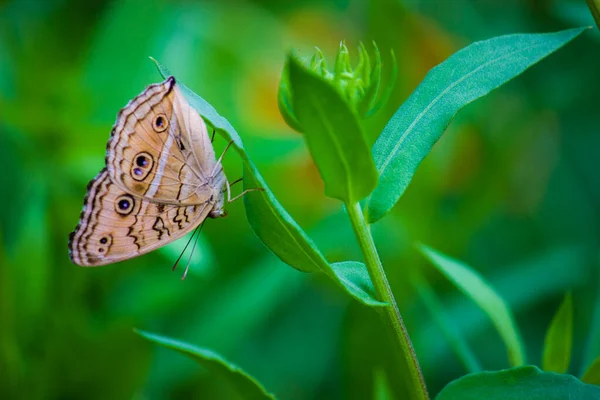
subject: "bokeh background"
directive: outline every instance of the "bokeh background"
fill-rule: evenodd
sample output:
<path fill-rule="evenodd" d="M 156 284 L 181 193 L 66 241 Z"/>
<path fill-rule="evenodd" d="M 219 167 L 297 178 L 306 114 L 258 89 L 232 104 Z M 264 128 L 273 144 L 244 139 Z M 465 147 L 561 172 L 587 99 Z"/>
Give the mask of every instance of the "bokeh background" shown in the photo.
<path fill-rule="evenodd" d="M 301 137 L 284 124 L 276 106 L 277 83 L 287 50 L 294 49 L 308 57 L 317 45 L 331 59 L 343 38 L 352 50 L 359 42 L 376 40 L 385 57 L 392 48 L 398 57 L 399 75 L 390 103 L 364 125 L 374 141 L 387 120 L 432 67 L 471 42 L 509 33 L 547 32 L 594 23 L 583 1 L 549 0 L 493 0 L 179 1 L 119 0 L 115 1 L 17 0 L 0 2 L 0 377 L 0 398 L 47 399 L 88 399 L 239 398 L 220 380 L 183 356 L 147 343 L 132 331 L 133 326 L 214 349 L 249 372 L 282 399 L 371 398 L 374 371 L 385 367 L 392 386 L 399 380 L 392 369 L 377 314 L 350 299 L 326 278 L 297 272 L 271 255 L 248 227 L 242 201 L 229 206 L 229 217 L 205 224 L 189 277 L 181 282 L 181 271 L 169 271 L 186 241 L 177 242 L 151 254 L 115 265 L 85 270 L 70 263 L 67 251 L 68 234 L 77 223 L 87 182 L 103 167 L 106 141 L 118 110 L 159 76 L 148 56 L 154 56 L 233 123 L 276 196 L 332 261 L 360 259 L 359 250 L 339 203 L 324 197 L 322 183 Z M 570 372 L 576 375 L 600 351 L 599 260 L 600 220 L 600 39 L 594 29 L 487 97 L 463 109 L 420 168 L 412 184 L 391 215 L 373 227 L 377 244 L 432 393 L 466 372 L 408 278 L 416 270 L 428 278 L 453 328 L 466 338 L 486 370 L 508 367 L 504 346 L 486 317 L 417 254 L 412 244 L 421 241 L 466 262 L 481 272 L 511 305 L 526 341 L 528 362 L 539 365 L 546 327 L 566 291 L 574 291 L 576 323 L 574 357 Z M 228 153 L 226 171 L 231 180 L 241 176 L 241 164 L 235 153 Z M 216 138 L 217 152 L 224 147 L 224 139 Z"/>

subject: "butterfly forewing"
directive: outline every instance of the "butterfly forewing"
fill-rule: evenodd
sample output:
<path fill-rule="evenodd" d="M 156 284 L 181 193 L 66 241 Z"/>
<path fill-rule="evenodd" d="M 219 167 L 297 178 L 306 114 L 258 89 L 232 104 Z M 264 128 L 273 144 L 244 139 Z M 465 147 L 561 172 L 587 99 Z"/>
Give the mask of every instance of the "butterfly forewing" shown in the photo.
<path fill-rule="evenodd" d="M 106 164 L 111 179 L 123 189 L 133 194 L 155 201 L 176 205 L 201 204 L 209 200 L 215 189 L 210 183 L 215 161 L 214 151 L 210 142 L 203 119 L 187 104 L 173 78 L 169 78 L 165 82 L 149 86 L 145 91 L 134 99 L 119 113 L 107 149 Z"/>

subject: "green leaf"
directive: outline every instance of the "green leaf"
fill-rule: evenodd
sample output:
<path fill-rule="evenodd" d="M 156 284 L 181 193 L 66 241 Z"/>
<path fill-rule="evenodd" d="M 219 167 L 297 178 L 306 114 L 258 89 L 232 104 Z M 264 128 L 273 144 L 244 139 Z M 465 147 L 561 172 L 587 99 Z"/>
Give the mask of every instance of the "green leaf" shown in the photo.
<path fill-rule="evenodd" d="M 244 399 L 274 399 L 275 397 L 266 391 L 264 387 L 254 378 L 233 363 L 231 363 L 218 354 L 211 350 L 199 347 L 180 341 L 140 330 L 134 329 L 134 331 L 147 340 L 176 351 L 192 359 L 197 362 L 212 373 L 223 377 Z"/>
<path fill-rule="evenodd" d="M 279 82 L 277 98 L 278 106 L 280 113 L 289 127 L 302 134 L 302 129 L 293 112 L 291 101 L 291 95 L 289 87 L 289 74 L 287 66 L 286 64 L 283 69 L 281 78 Z M 316 60 L 317 52 L 312 59 Z"/>
<path fill-rule="evenodd" d="M 374 387 L 373 400 L 389 400 L 393 399 L 393 395 L 384 370 L 379 368 L 374 371 Z"/>
<path fill-rule="evenodd" d="M 365 93 L 358 103 L 357 108 L 360 115 L 366 117 L 372 115 L 371 111 L 374 107 L 378 93 L 379 93 L 381 83 L 382 65 L 382 61 L 380 52 L 375 42 L 373 42 L 374 50 L 375 54 L 372 69 L 365 69 L 363 73 L 362 73 L 365 86 Z M 365 46 L 361 42 L 359 49 L 359 54 L 370 63 L 370 58 Z M 390 82 L 388 87 L 393 87 L 394 82 Z"/>
<path fill-rule="evenodd" d="M 246 152 L 240 137 L 231 124 L 214 109 L 209 103 L 178 81 L 179 86 L 190 105 L 201 115 L 208 124 L 229 140 L 234 140 L 233 146 L 244 162 L 244 175 L 243 179 L 244 189 L 257 188 L 263 188 L 265 191 L 253 191 L 244 196 L 244 200 L 247 218 L 253 230 L 266 247 L 270 250 L 285 263 L 301 271 L 308 272 L 323 272 L 329 276 L 354 298 L 367 305 L 376 305 L 381 306 L 386 304 L 379 301 L 373 296 L 374 290 L 367 272 L 358 273 L 356 264 L 348 274 L 345 269 L 335 268 L 330 265 L 314 243 L 277 200 Z M 153 59 L 161 75 L 165 78 L 172 75 L 168 69 Z M 365 291 L 364 287 L 370 287 L 369 291 Z M 342 275 L 337 276 L 336 271 Z"/>
<path fill-rule="evenodd" d="M 581 362 L 582 369 L 587 365 L 593 365 L 599 362 L 600 358 L 600 283 L 600 279 L 596 279 L 596 283 L 593 286 L 593 298 L 591 304 L 591 314 L 590 323 L 586 333 L 587 337 L 586 342 L 583 348 L 583 356 Z M 600 253 L 599 251 L 597 260 L 594 264 L 596 268 L 600 267 Z M 597 371 L 595 376 L 600 376 L 600 365 L 596 365 Z"/>
<path fill-rule="evenodd" d="M 521 338 L 512 314 L 504 301 L 494 290 L 476 271 L 464 264 L 458 261 L 440 253 L 424 245 L 420 245 L 419 249 L 432 263 L 441 272 L 467 296 L 471 298 L 490 318 L 503 340 L 507 347 L 509 361 L 512 366 L 519 366 L 525 363 L 525 358 Z"/>
<path fill-rule="evenodd" d="M 387 306 L 387 303 L 376 300 L 376 293 L 366 267 L 362 262 L 350 261 L 346 261 L 342 262 L 334 263 L 330 265 L 342 286 L 356 298 L 364 304 L 371 306 Z"/>
<path fill-rule="evenodd" d="M 597 357 L 591 364 L 581 378 L 583 382 L 591 384 L 600 386 L 600 357 Z"/>
<path fill-rule="evenodd" d="M 414 277 L 412 282 L 414 286 L 434 320 L 442 331 L 450 345 L 468 372 L 478 372 L 482 370 L 480 363 L 465 339 L 456 329 L 452 321 L 447 316 L 440 301 L 425 278 L 423 277 Z"/>
<path fill-rule="evenodd" d="M 549 328 L 546 334 L 542 364 L 542 368 L 547 371 L 562 373 L 567 372 L 571 357 L 572 340 L 573 332 L 573 305 L 571 293 L 568 293 L 565 297 L 557 312 L 553 318 Z"/>
<path fill-rule="evenodd" d="M 368 199 L 365 205 L 368 221 L 372 223 L 380 219 L 393 207 L 404 192 L 420 163 L 424 159 L 441 136 L 455 115 L 462 107 L 483 96 L 515 77 L 583 32 L 585 28 L 579 28 L 548 34 L 521 34 L 502 36 L 475 43 L 459 51 L 431 70 L 422 82 L 389 121 L 373 147 L 373 153 L 379 176 L 379 184 Z"/>
<path fill-rule="evenodd" d="M 306 272 L 319 272 L 327 262 L 314 243 L 283 208 L 270 190 L 265 191 L 251 192 L 244 196 L 244 201 L 248 220 L 257 236 L 262 240 L 265 245 L 283 261 L 296 269 Z M 246 162 L 244 166 L 244 189 L 255 187 L 266 187 L 257 169 L 253 164 Z"/>
<path fill-rule="evenodd" d="M 358 117 L 341 95 L 332 85 L 302 65 L 293 55 L 289 55 L 287 61 L 293 111 L 300 125 L 312 156 L 319 170 L 325 184 L 325 194 L 347 203 L 354 203 L 366 197 L 377 185 L 377 172 L 367 141 L 358 121 Z"/>
<path fill-rule="evenodd" d="M 369 86 L 364 96 L 361 100 L 358 105 L 359 114 L 364 117 L 371 117 L 384 105 L 385 105 L 391 96 L 396 82 L 398 71 L 397 61 L 393 50 L 390 51 L 390 62 L 391 70 L 385 86 L 385 90 L 381 91 L 382 69 L 382 61 L 380 52 L 375 42 L 373 43 L 375 50 L 375 58 L 373 67 L 369 80 L 371 84 Z"/>
<path fill-rule="evenodd" d="M 586 0 L 587 4 L 594 19 L 599 29 L 600 27 L 600 0 Z"/>
<path fill-rule="evenodd" d="M 570 375 L 544 372 L 534 366 L 523 366 L 521 367 L 491 372 L 482 372 L 464 376 L 448 384 L 437 396 L 435 400 L 566 400 L 587 400 L 600 398 L 600 387 L 586 384 Z"/>

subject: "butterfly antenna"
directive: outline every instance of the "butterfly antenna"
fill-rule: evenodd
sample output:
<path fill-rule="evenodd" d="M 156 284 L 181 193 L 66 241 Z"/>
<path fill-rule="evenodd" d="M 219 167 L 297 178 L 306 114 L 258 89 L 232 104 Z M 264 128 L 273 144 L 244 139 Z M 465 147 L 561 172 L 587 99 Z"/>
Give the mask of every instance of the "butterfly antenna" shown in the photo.
<path fill-rule="evenodd" d="M 186 244 L 184 248 L 177 259 L 172 268 L 172 271 L 175 271 L 176 267 L 177 269 L 178 264 L 189 245 L 192 240 L 194 236 L 198 230 L 203 224 L 201 224 L 195 228 L 190 238 Z"/>
<path fill-rule="evenodd" d="M 242 181 L 243 179 L 244 178 L 240 178 L 234 181 L 235 182 L 230 183 L 230 186 L 232 186 Z"/>
<path fill-rule="evenodd" d="M 186 265 L 186 267 L 184 271 L 184 273 L 181 279 L 183 280 L 186 278 L 189 268 L 190 264 L 192 260 L 195 249 L 197 245 L 198 241 L 200 235 L 198 234 L 195 241 L 191 251 L 190 256 Z M 206 220 L 204 220 L 200 226 L 200 232 L 202 228 Z"/>

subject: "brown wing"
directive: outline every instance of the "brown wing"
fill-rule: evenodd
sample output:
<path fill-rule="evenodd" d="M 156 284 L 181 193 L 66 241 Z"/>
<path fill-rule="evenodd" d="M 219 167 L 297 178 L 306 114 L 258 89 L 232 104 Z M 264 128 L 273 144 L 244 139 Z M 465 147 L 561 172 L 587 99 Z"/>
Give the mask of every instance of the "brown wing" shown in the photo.
<path fill-rule="evenodd" d="M 212 201 L 200 205 L 176 206 L 152 202 L 129 194 L 114 183 L 105 168 L 89 185 L 79 223 L 69 239 L 69 252 L 72 262 L 82 266 L 99 266 L 135 257 L 149 252 L 181 237 L 192 230 L 204 220 L 214 205 Z"/>
<path fill-rule="evenodd" d="M 150 85 L 147 89 L 134 99 L 119 113 L 107 146 L 106 164 L 109 175 L 118 186 L 134 195 L 169 204 L 178 205 L 202 204 L 208 200 L 213 192 L 210 187 L 210 177 L 214 175 L 216 162 L 213 148 L 204 121 L 182 96 L 174 78 L 170 77 L 162 83 Z"/>

